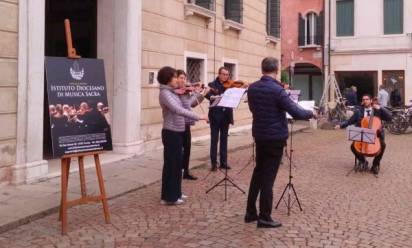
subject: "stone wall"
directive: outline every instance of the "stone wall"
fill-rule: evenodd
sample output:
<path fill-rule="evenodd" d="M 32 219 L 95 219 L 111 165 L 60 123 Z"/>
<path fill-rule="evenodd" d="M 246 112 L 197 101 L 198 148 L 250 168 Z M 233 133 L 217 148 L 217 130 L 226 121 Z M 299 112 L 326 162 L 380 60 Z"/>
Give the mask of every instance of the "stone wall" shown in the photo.
<path fill-rule="evenodd" d="M 160 131 L 162 123 L 161 109 L 158 102 L 158 84 L 149 85 L 149 73 L 167 65 L 178 68 L 184 68 L 185 62 L 185 53 L 197 53 L 205 55 L 207 59 L 207 82 L 215 78 L 214 72 L 223 64 L 223 60 L 227 59 L 236 61 L 238 66 L 238 78 L 247 82 L 254 82 L 261 76 L 260 69 L 260 62 L 266 56 L 274 56 L 280 58 L 280 42 L 266 42 L 266 1 L 260 0 L 243 1 L 243 23 L 244 27 L 240 32 L 231 29 L 227 30 L 223 29 L 224 13 L 224 0 L 217 0 L 216 13 L 216 46 L 214 51 L 214 31 L 215 25 L 213 17 L 209 23 L 204 17 L 194 15 L 190 16 L 185 16 L 184 6 L 187 0 L 153 0 L 143 1 L 142 62 L 142 102 L 141 137 L 147 145 L 148 150 L 153 145 L 159 144 Z M 251 117 L 247 104 L 242 103 L 235 112 L 235 126 L 251 124 Z M 208 130 L 208 125 L 199 121 L 194 128 L 195 132 L 203 130 Z M 204 102 L 203 107 L 207 110 L 208 104 Z M 196 107 L 195 111 L 200 113 L 200 109 Z"/>
<path fill-rule="evenodd" d="M 18 49 L 18 0 L 0 0 L 0 183 L 5 182 L 10 180 L 11 174 L 9 167 L 15 163 L 16 151 L 16 124 L 17 102 L 17 73 L 18 67 L 17 63 Z"/>

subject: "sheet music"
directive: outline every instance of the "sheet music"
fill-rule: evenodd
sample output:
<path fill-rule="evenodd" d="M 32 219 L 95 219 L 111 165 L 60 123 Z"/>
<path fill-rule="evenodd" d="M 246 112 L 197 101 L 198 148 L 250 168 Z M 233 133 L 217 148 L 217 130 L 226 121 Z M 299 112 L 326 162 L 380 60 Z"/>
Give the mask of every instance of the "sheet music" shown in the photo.
<path fill-rule="evenodd" d="M 347 136 L 348 140 L 353 141 L 360 141 L 365 143 L 369 143 L 371 144 L 375 143 L 376 135 L 376 130 L 372 129 L 364 128 L 353 126 L 349 126 L 347 129 Z"/>
<path fill-rule="evenodd" d="M 225 91 L 217 105 L 217 106 L 233 108 L 237 108 L 240 103 L 241 99 L 244 94 L 246 90 L 245 88 L 230 88 Z"/>
<path fill-rule="evenodd" d="M 315 101 L 311 100 L 313 101 L 300 101 L 296 103 L 302 108 L 306 110 L 308 110 L 313 111 L 315 106 Z M 286 114 L 287 119 L 293 119 L 293 118 L 287 111 Z"/>

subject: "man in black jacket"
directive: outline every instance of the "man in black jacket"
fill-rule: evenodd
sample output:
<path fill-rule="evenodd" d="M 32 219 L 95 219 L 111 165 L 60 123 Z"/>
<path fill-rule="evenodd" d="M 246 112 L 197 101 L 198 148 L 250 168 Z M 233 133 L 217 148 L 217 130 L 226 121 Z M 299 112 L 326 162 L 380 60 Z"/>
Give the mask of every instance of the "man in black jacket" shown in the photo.
<path fill-rule="evenodd" d="M 372 100 L 370 95 L 366 94 L 362 96 L 362 106 L 356 110 L 350 119 L 339 124 L 335 126 L 335 129 L 341 129 L 354 124 L 358 127 L 361 127 L 361 122 L 364 117 L 371 116 L 373 111 L 373 115 L 380 118 L 381 120 L 388 121 L 392 119 L 391 113 L 386 109 L 380 107 L 378 103 L 372 104 Z M 383 128 L 380 130 L 378 130 L 378 138 L 380 139 L 381 147 L 381 151 L 375 156 L 371 170 L 376 176 L 379 172 L 380 162 L 383 156 L 386 146 L 384 136 L 384 132 Z M 351 150 L 362 167 L 367 168 L 368 164 L 365 158 L 365 156 L 357 152 L 354 146 L 354 143 L 351 144 Z"/>
<path fill-rule="evenodd" d="M 210 124 L 211 134 L 210 156 L 212 168 L 211 167 L 212 172 L 217 170 L 217 148 L 219 136 L 220 133 L 220 147 L 219 151 L 220 157 L 220 169 L 230 169 L 227 163 L 227 148 L 229 125 L 233 123 L 233 112 L 232 108 L 222 107 L 218 106 L 214 106 L 209 109 L 208 115 Z M 226 89 L 223 85 L 230 77 L 229 70 L 225 67 L 221 67 L 218 71 L 218 77 L 212 82 L 207 85 L 211 88 L 210 89 L 209 93 L 205 96 L 210 102 L 211 105 L 215 99 L 224 93 Z"/>
<path fill-rule="evenodd" d="M 267 57 L 262 62 L 261 67 L 263 75 L 260 80 L 250 85 L 248 91 L 248 101 L 250 110 L 253 116 L 252 133 L 256 143 L 256 166 L 253 172 L 249 190 L 245 220 L 246 223 L 258 220 L 257 226 L 274 228 L 281 226 L 281 223 L 272 219 L 271 217 L 273 197 L 273 186 L 281 160 L 285 144 L 289 134 L 286 113 L 287 111 L 294 119 L 305 120 L 314 117 L 314 113 L 303 109 L 292 100 L 277 79 L 279 63 L 277 59 L 272 57 Z M 259 215 L 257 214 L 256 203 L 257 197 L 260 192 L 260 211 Z"/>

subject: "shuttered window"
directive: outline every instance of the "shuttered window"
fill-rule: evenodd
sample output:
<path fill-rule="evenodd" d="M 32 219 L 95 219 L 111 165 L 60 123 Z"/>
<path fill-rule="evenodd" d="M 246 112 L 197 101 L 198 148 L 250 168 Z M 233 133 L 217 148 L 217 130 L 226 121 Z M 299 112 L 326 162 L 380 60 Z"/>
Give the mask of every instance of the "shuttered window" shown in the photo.
<path fill-rule="evenodd" d="M 320 46 L 323 45 L 324 37 L 324 13 L 322 10 L 317 17 L 316 28 L 315 44 Z"/>
<path fill-rule="evenodd" d="M 280 38 L 280 0 L 267 0 L 267 31 L 268 35 L 275 37 Z"/>
<path fill-rule="evenodd" d="M 243 1 L 241 0 L 225 0 L 225 18 L 231 20 L 236 21 L 234 22 L 242 23 Z"/>
<path fill-rule="evenodd" d="M 195 0 L 195 4 L 202 7 L 210 10 L 214 10 L 213 1 L 214 0 Z"/>
<path fill-rule="evenodd" d="M 404 12 L 403 7 L 403 0 L 384 0 L 384 34 L 402 34 L 403 32 L 403 21 L 404 17 L 403 12 Z"/>
<path fill-rule="evenodd" d="M 298 45 L 301 46 L 305 46 L 305 35 L 306 37 L 305 30 L 305 19 L 300 12 L 298 16 L 299 20 L 298 35 Z"/>
<path fill-rule="evenodd" d="M 353 36 L 354 34 L 354 0 L 338 0 L 336 3 L 336 35 L 339 36 Z"/>

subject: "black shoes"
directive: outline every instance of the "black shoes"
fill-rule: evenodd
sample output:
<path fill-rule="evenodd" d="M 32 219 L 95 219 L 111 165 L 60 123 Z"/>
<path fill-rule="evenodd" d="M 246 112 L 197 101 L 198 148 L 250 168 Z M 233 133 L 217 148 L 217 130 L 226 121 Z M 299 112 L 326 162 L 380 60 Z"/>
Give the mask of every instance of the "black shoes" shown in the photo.
<path fill-rule="evenodd" d="M 273 220 L 268 220 L 258 219 L 257 226 L 259 228 L 276 228 L 282 226 L 282 225 L 279 221 Z"/>
<path fill-rule="evenodd" d="M 221 170 L 227 170 L 231 169 L 231 167 L 227 165 L 224 165 L 219 167 Z"/>
<path fill-rule="evenodd" d="M 378 175 L 379 173 L 380 166 L 378 165 L 374 165 L 371 167 L 371 171 L 374 175 Z"/>
<path fill-rule="evenodd" d="M 183 179 L 192 180 L 197 180 L 197 177 L 194 176 L 188 173 L 183 175 Z"/>
<path fill-rule="evenodd" d="M 258 220 L 259 218 L 257 214 L 252 214 L 246 213 L 246 214 L 244 218 L 245 223 L 250 223 Z"/>
<path fill-rule="evenodd" d="M 217 171 L 217 165 L 216 164 L 212 164 L 211 171 Z"/>

